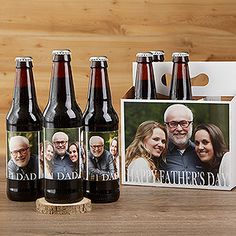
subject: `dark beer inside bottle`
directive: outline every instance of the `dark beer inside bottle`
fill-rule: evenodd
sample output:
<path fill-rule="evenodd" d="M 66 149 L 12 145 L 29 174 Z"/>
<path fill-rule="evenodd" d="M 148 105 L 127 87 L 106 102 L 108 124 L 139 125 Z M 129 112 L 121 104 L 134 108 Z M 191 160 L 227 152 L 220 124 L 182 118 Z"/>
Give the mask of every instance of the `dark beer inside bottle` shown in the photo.
<path fill-rule="evenodd" d="M 165 54 L 163 50 L 159 50 L 155 51 L 150 51 L 150 53 L 152 53 L 153 58 L 153 62 L 164 62 L 164 56 Z M 161 82 L 165 85 L 167 85 L 167 82 L 166 75 L 164 74 L 161 79 Z"/>
<path fill-rule="evenodd" d="M 70 63 L 71 59 L 69 50 L 57 51 L 53 51 L 53 63 L 51 85 L 49 101 L 44 113 L 44 128 L 67 128 L 82 127 L 82 113 L 76 101 L 75 97 L 74 88 Z M 82 178 L 77 178 L 79 179 L 63 180 L 45 179 L 45 198 L 48 202 L 57 203 L 71 203 L 80 201 L 83 197 L 83 187 Z"/>
<path fill-rule="evenodd" d="M 107 58 L 103 57 L 94 57 L 90 58 L 91 64 L 91 69 L 89 89 L 88 103 L 83 117 L 85 129 L 85 132 L 101 132 L 114 131 L 118 130 L 118 116 L 113 107 L 112 104 L 110 88 L 108 78 L 107 68 L 108 66 L 107 62 Z M 84 179 L 84 196 L 92 200 L 92 202 L 101 203 L 113 202 L 118 200 L 120 195 L 119 184 L 119 179 L 110 180 L 102 181 L 93 181 Z"/>
<path fill-rule="evenodd" d="M 38 131 L 42 130 L 42 115 L 37 103 L 35 88 L 32 69 L 33 66 L 31 57 L 16 57 L 16 74 L 14 94 L 13 98 L 13 102 L 9 112 L 7 116 L 6 123 L 7 131 L 16 132 L 21 132 Z M 7 195 L 10 200 L 19 201 L 33 201 L 42 196 L 43 194 L 43 179 L 31 180 L 13 180 L 7 178 Z"/>
<path fill-rule="evenodd" d="M 191 84 L 189 71 L 188 64 L 189 60 L 188 53 L 182 52 L 184 53 L 173 53 L 173 63 L 172 78 L 170 90 L 170 99 L 175 100 L 191 100 L 192 98 Z"/>
<path fill-rule="evenodd" d="M 153 61 L 151 53 L 138 53 L 136 57 L 137 67 L 135 83 L 135 99 L 157 99 L 155 83 L 153 70 L 152 61 Z"/>

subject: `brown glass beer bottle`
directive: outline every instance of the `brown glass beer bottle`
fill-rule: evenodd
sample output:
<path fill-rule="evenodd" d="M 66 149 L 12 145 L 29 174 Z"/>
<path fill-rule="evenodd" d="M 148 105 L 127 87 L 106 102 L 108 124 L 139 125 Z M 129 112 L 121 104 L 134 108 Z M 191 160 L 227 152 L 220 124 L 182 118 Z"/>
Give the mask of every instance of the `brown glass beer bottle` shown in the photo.
<path fill-rule="evenodd" d="M 172 54 L 173 62 L 172 76 L 171 83 L 170 92 L 169 96 L 171 100 L 191 100 L 192 98 L 191 84 L 189 70 L 188 61 L 189 63 L 189 54 L 185 52 L 176 52 Z"/>
<path fill-rule="evenodd" d="M 82 113 L 76 101 L 73 82 L 71 66 L 71 54 L 70 50 L 55 50 L 52 52 L 53 58 L 52 73 L 49 99 L 48 103 L 43 114 L 44 145 L 45 177 L 45 198 L 48 202 L 55 203 L 71 203 L 80 201 L 83 197 L 82 182 L 80 164 L 81 160 L 80 139 L 82 123 Z M 75 157 L 72 157 L 72 144 L 74 148 Z"/>
<path fill-rule="evenodd" d="M 164 56 L 165 54 L 163 50 L 159 50 L 155 51 L 150 51 L 150 53 L 152 53 L 153 58 L 153 62 L 164 62 Z M 164 74 L 161 79 L 162 83 L 165 85 L 167 85 L 166 77 Z"/>
<path fill-rule="evenodd" d="M 84 193 L 85 197 L 90 198 L 94 202 L 100 203 L 113 202 L 118 200 L 120 194 L 119 187 L 119 178 L 118 171 L 116 167 L 119 163 L 119 156 L 117 143 L 118 137 L 118 116 L 112 105 L 111 94 L 109 85 L 107 68 L 108 66 L 108 59 L 105 57 L 91 57 L 90 60 L 91 64 L 90 78 L 88 96 L 88 102 L 83 117 L 85 148 L 86 158 L 84 171 Z M 112 150 L 112 141 L 116 139 L 116 151 Z"/>
<path fill-rule="evenodd" d="M 136 72 L 135 85 L 135 99 L 157 99 L 156 89 L 155 84 L 153 69 L 152 62 L 153 61 L 151 53 L 138 53 L 136 56 L 137 68 Z"/>
<path fill-rule="evenodd" d="M 10 200 L 21 201 L 33 201 L 42 196 L 43 180 L 43 171 L 40 167 L 43 160 L 41 156 L 40 143 L 42 132 L 42 114 L 38 106 L 32 69 L 33 65 L 31 57 L 16 57 L 16 75 L 14 93 L 12 105 L 6 117 L 7 137 L 6 169 L 7 177 L 7 195 Z"/>

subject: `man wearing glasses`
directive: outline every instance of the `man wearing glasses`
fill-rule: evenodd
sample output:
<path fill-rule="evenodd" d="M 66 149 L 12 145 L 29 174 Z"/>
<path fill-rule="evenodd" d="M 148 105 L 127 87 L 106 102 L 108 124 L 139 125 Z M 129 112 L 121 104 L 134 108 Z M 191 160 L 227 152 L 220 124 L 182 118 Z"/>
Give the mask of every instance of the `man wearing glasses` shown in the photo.
<path fill-rule="evenodd" d="M 199 184 L 200 178 L 200 174 L 202 170 L 201 162 L 195 152 L 194 143 L 190 139 L 192 135 L 193 125 L 193 114 L 191 110 L 186 106 L 182 104 L 174 104 L 167 108 L 164 114 L 164 120 L 167 130 L 169 140 L 167 156 L 166 157 L 166 167 L 165 165 L 166 176 L 165 178 L 167 182 L 178 184 Z"/>
<path fill-rule="evenodd" d="M 98 136 L 92 136 L 89 141 L 90 149 L 90 151 L 88 157 L 88 169 L 90 180 L 110 180 L 115 177 L 114 176 L 114 172 L 115 173 L 113 160 L 112 155 L 111 153 L 104 149 L 104 140 L 102 137 Z"/>
<path fill-rule="evenodd" d="M 75 167 L 69 157 L 69 153 L 67 152 L 68 146 L 68 141 L 69 139 L 67 134 L 63 132 L 56 132 L 52 137 L 52 142 L 54 150 L 53 167 L 53 179 L 62 180 L 69 179 L 73 179 L 72 174 L 75 170 L 76 171 Z"/>
<path fill-rule="evenodd" d="M 8 177 L 9 179 L 18 180 L 33 180 L 37 179 L 38 173 L 38 169 L 36 156 L 32 155 L 31 157 L 29 141 L 26 137 L 22 136 L 14 136 L 10 138 L 9 143 L 9 149 L 11 156 L 11 158 L 8 163 Z"/>

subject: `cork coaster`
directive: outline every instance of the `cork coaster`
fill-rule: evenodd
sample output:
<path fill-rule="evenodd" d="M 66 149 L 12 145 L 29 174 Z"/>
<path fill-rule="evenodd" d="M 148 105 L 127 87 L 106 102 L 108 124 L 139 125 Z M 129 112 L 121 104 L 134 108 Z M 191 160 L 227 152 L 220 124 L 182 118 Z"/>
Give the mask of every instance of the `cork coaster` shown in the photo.
<path fill-rule="evenodd" d="M 46 214 L 55 214 L 66 215 L 75 214 L 84 213 L 88 212 L 92 210 L 91 200 L 86 198 L 84 198 L 79 202 L 67 204 L 55 204 L 47 202 L 44 197 L 36 200 L 36 210 L 41 213 Z"/>

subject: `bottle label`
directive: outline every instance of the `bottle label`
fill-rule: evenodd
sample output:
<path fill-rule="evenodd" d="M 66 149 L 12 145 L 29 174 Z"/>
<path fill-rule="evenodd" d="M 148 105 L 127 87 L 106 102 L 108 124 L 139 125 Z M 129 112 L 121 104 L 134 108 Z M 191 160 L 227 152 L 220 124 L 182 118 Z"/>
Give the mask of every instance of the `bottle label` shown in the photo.
<path fill-rule="evenodd" d="M 84 132 L 84 141 L 82 146 L 85 151 L 84 154 L 85 165 L 84 172 L 84 179 L 91 181 L 105 181 L 114 180 L 119 178 L 119 162 L 118 135 L 118 131 L 111 131 L 107 132 Z"/>
<path fill-rule="evenodd" d="M 44 171 L 46 179 L 61 180 L 68 180 L 77 179 L 81 178 L 81 164 L 82 166 L 81 153 L 80 143 L 81 137 L 81 127 L 75 128 L 44 128 Z"/>
<path fill-rule="evenodd" d="M 6 154 L 7 152 L 6 159 L 6 176 L 8 179 L 20 181 L 36 180 L 42 178 L 43 174 L 42 170 L 40 169 L 42 157 L 41 158 L 40 141 L 41 138 L 40 131 L 19 132 L 7 131 L 7 149 Z"/>

